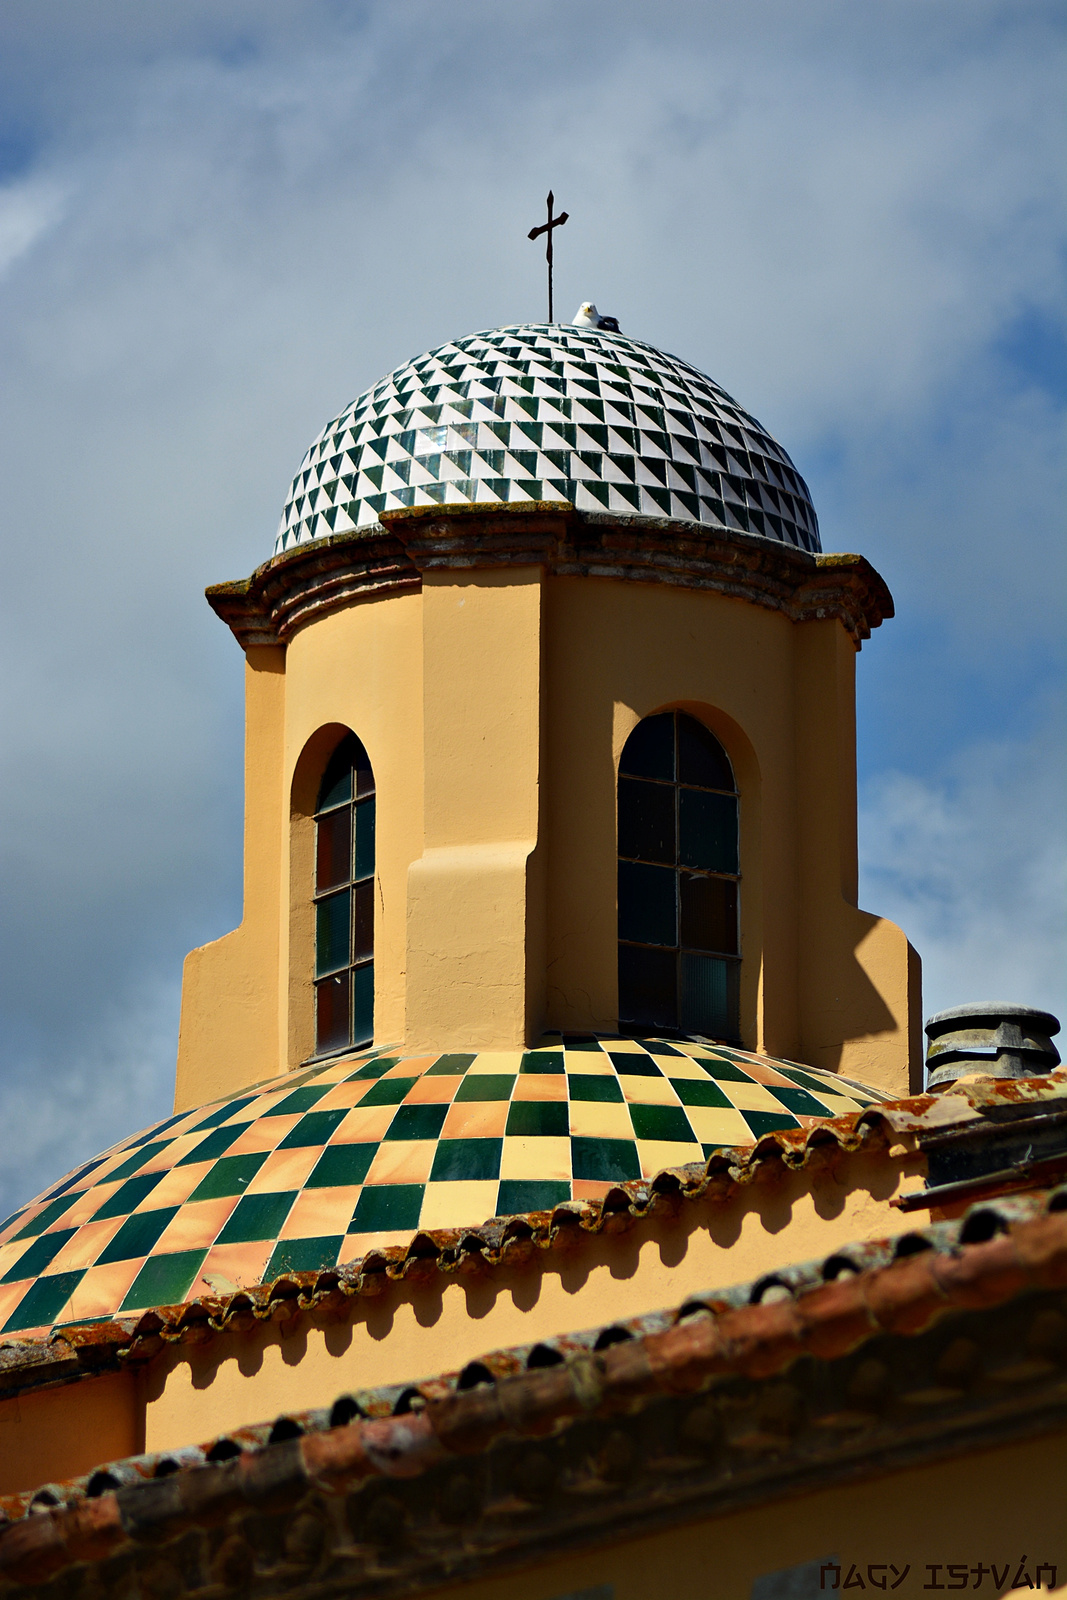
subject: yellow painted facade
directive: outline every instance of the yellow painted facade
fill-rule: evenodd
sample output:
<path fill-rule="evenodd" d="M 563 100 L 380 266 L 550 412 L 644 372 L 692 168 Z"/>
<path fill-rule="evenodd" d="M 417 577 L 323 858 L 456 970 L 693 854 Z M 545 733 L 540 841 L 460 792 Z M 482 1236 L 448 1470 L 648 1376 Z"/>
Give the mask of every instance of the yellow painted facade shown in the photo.
<path fill-rule="evenodd" d="M 907 1093 L 919 1022 L 919 966 L 900 929 L 857 908 L 854 644 L 834 617 L 802 622 L 730 595 L 657 584 L 551 575 L 534 567 L 426 574 L 420 591 L 352 605 L 306 625 L 284 646 L 249 648 L 247 666 L 245 915 L 240 928 L 187 958 L 175 1108 L 191 1107 L 297 1066 L 312 1053 L 311 813 L 315 784 L 331 746 L 347 727 L 361 737 L 375 770 L 379 818 L 376 912 L 376 1042 L 415 1050 L 522 1048 L 547 1028 L 610 1031 L 617 1021 L 615 791 L 620 750 L 635 723 L 658 710 L 682 707 L 714 729 L 734 763 L 741 796 L 742 1037 L 745 1047 L 843 1072 L 895 1094 Z"/>

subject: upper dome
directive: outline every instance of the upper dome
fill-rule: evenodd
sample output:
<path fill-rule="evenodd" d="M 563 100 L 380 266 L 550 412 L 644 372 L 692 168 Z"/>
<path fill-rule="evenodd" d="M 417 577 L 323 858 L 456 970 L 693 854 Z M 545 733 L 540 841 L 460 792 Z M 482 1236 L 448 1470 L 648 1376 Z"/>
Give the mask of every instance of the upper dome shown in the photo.
<path fill-rule="evenodd" d="M 449 343 L 397 368 L 328 424 L 307 454 L 287 497 L 275 546 L 276 553 L 302 542 L 375 525 L 382 511 L 420 506 L 565 501 L 584 511 L 685 520 L 757 534 L 814 552 L 820 549 L 817 519 L 805 484 L 782 447 L 717 385 L 683 361 L 618 333 L 557 324 L 530 324 L 496 329 Z"/>
<path fill-rule="evenodd" d="M 111 1317 L 272 1281 L 287 1272 L 327 1270 L 357 1260 L 374 1247 L 408 1244 L 417 1230 L 477 1227 L 488 1218 L 548 1209 L 572 1199 L 600 1200 L 617 1183 L 654 1176 L 666 1168 L 705 1161 L 719 1148 L 750 1144 L 773 1130 L 809 1127 L 885 1099 L 826 1072 L 715 1045 L 554 1034 L 532 1050 L 415 1057 L 372 1051 L 291 1073 L 155 1126 L 78 1169 L 0 1226 L 0 1335 L 41 1336 L 55 1325 Z"/>

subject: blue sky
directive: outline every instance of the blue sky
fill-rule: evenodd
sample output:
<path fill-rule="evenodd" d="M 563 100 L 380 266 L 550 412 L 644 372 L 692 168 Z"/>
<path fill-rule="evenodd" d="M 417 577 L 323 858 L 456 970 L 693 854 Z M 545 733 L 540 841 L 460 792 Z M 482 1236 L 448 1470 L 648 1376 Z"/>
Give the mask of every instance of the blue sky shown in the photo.
<path fill-rule="evenodd" d="M 196 3 L 176 8 L 7 0 L 0 21 L 0 471 L 5 572 L 0 633 L 0 1190 L 12 1206 L 102 1145 L 166 1112 L 171 1094 L 181 956 L 240 918 L 241 660 L 201 597 L 205 584 L 244 575 L 269 555 L 287 483 L 324 420 L 400 361 L 458 334 L 543 315 L 543 253 L 525 239 L 551 186 L 572 217 L 558 243 L 559 314 L 592 297 L 632 332 L 707 370 L 783 442 L 810 483 L 828 548 L 863 551 L 891 583 L 899 614 L 864 647 L 859 664 L 862 904 L 900 920 L 925 958 L 927 1010 L 990 995 L 1064 1008 L 1063 606 L 1065 357 L 1063 183 L 1065 20 L 1060 6 L 1016 0 L 755 0 L 644 5 L 586 0 Z"/>

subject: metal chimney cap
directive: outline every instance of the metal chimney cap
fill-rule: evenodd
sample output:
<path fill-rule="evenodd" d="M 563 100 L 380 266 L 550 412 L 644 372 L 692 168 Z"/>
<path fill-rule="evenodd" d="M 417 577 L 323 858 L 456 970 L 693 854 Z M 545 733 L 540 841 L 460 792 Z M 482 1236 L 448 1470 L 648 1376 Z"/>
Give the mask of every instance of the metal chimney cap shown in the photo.
<path fill-rule="evenodd" d="M 1002 1021 L 1015 1020 L 1031 1024 L 1033 1031 L 1050 1037 L 1060 1031 L 1060 1021 L 1052 1014 L 1035 1008 L 1002 1002 L 966 1004 L 941 1011 L 930 1016 L 926 1021 L 924 1030 L 930 1038 L 934 1033 L 945 1031 L 945 1025 L 956 1021 L 976 1023 L 979 1018 L 988 1019 L 992 1026 Z"/>

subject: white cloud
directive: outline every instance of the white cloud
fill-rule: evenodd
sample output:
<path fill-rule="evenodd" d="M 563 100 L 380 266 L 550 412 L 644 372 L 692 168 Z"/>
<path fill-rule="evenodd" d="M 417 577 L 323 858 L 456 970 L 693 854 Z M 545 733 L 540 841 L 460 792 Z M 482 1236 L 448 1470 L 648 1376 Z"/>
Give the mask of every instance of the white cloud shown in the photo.
<path fill-rule="evenodd" d="M 63 197 L 58 187 L 46 182 L 29 181 L 0 188 L 0 279 L 20 257 L 27 254 L 59 221 L 63 208 Z"/>
<path fill-rule="evenodd" d="M 1031 740 L 986 742 L 961 751 L 942 772 L 928 779 L 890 771 L 869 780 L 861 808 L 862 903 L 900 923 L 923 956 L 925 1014 L 972 1001 L 1003 1000 L 1050 1009 L 1067 1023 L 1067 852 L 1062 805 L 1064 761 L 1061 717 L 1054 717 Z"/>

